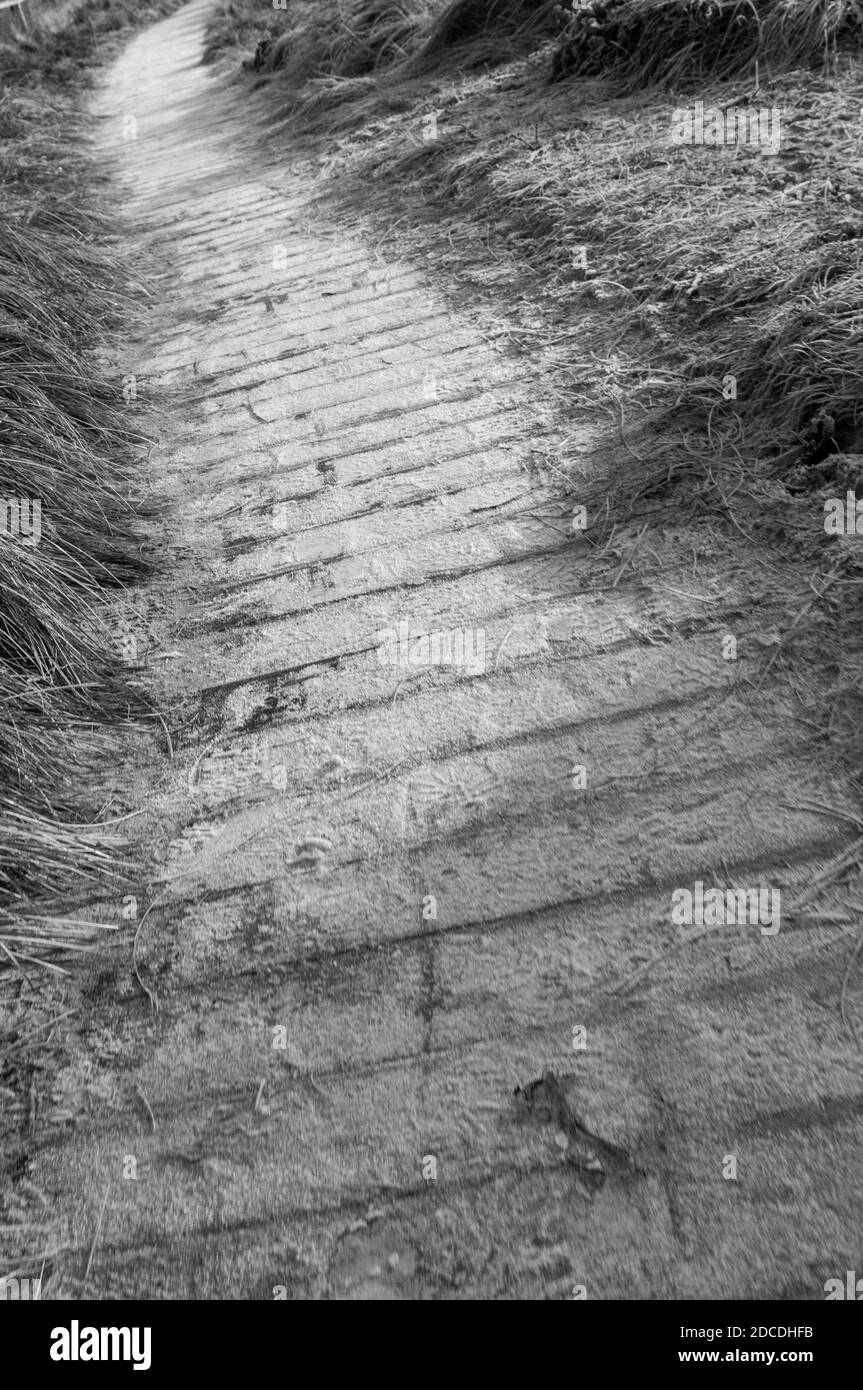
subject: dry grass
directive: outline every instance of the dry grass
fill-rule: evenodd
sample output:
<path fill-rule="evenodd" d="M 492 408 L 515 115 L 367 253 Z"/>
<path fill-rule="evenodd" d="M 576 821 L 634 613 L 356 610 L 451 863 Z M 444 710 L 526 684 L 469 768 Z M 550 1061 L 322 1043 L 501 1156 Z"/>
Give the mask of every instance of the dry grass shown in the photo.
<path fill-rule="evenodd" d="M 859 45 L 863 34 L 863 5 L 860 0 L 573 0 L 559 6 L 561 35 L 553 57 L 552 76 L 614 76 L 619 86 L 629 90 L 661 83 L 674 87 L 753 75 L 756 61 L 763 65 L 767 78 L 782 71 L 806 65 L 833 69 L 843 44 Z"/>
<path fill-rule="evenodd" d="M 298 91 L 304 84 L 321 79 L 353 79 L 367 76 L 403 60 L 415 49 L 432 16 L 442 7 L 433 0 L 289 0 L 286 10 L 272 10 L 264 16 L 254 0 L 231 0 L 214 13 L 208 28 L 204 59 L 211 62 L 224 52 L 253 49 L 245 66 L 265 74 L 278 73 L 282 90 Z"/>
<path fill-rule="evenodd" d="M 417 74 L 492 66 L 529 53 L 542 39 L 559 31 L 558 0 L 452 0 L 436 21 L 409 66 L 411 74 Z"/>
<path fill-rule="evenodd" d="M 0 1274 L 50 1278 L 49 1201 L 27 1178 L 26 1149 L 50 1093 L 56 1054 L 65 1052 L 67 1020 L 76 1010 L 76 989 L 67 976 L 76 956 L 112 939 L 131 874 L 123 817 L 102 803 L 97 783 L 117 775 L 121 727 L 142 712 L 104 618 L 106 593 L 133 582 L 144 570 L 135 533 L 133 448 L 141 438 L 142 419 L 123 403 L 121 382 L 102 376 L 93 350 L 105 348 L 120 330 L 140 287 L 123 272 L 105 192 L 107 174 L 87 151 L 87 123 L 78 99 L 99 62 L 110 56 L 131 27 L 175 7 L 167 1 L 142 9 L 127 0 L 103 0 L 48 14 L 51 30 L 0 48 L 0 878 L 0 1111 L 3 1115 Z M 40 502 L 42 534 L 34 545 L 7 521 L 6 498 Z"/>
<path fill-rule="evenodd" d="M 90 83 L 97 64 L 106 62 L 117 50 L 132 28 L 144 26 L 177 9 L 185 0 L 145 0 L 140 4 L 133 4 L 131 0 L 79 0 L 68 9 L 59 6 L 59 15 L 50 5 L 44 13 L 44 22 L 39 22 L 42 6 L 38 5 L 38 13 L 30 15 L 31 33 L 22 35 L 14 44 L 0 43 L 0 88 L 4 81 L 16 82 L 27 76 L 55 90 L 79 90 Z"/>
<path fill-rule="evenodd" d="M 81 946 L 81 932 L 52 906 L 63 892 L 110 882 L 121 869 L 122 840 L 90 809 L 92 824 L 73 824 L 89 809 L 80 784 L 115 751 L 118 722 L 126 718 L 131 698 L 111 635 L 102 617 L 104 592 L 134 580 L 144 569 L 134 534 L 132 447 L 142 439 L 140 421 L 123 402 L 120 382 L 103 378 L 91 352 L 116 334 L 139 289 L 119 267 L 101 197 L 105 177 L 86 150 L 86 124 L 75 94 L 94 61 L 105 56 L 104 36 L 123 34 L 131 19 L 150 18 L 165 8 L 79 4 L 55 29 L 0 48 L 0 546 L 0 965 L 44 962 L 64 945 Z M 15 524 L 18 504 L 38 525 L 30 538 Z"/>
<path fill-rule="evenodd" d="M 330 96 L 336 105 L 346 99 L 342 84 L 349 84 L 347 100 L 368 90 L 357 82 L 386 72 L 396 80 L 421 74 L 496 65 L 530 51 L 544 38 L 560 31 L 557 0 L 396 0 L 289 0 L 286 8 L 262 12 L 255 0 L 228 0 L 215 11 L 206 30 L 205 62 L 244 52 L 243 66 L 266 77 L 278 74 L 280 94 L 301 110 L 319 109 Z"/>

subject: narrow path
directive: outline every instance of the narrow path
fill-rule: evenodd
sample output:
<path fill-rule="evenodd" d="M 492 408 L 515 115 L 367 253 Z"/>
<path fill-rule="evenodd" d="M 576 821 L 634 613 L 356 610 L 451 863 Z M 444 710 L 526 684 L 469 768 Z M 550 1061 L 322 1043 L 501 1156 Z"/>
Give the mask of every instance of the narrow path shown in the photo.
<path fill-rule="evenodd" d="M 555 442 L 559 426 L 538 365 L 502 354 L 476 324 L 454 314 L 416 265 L 388 262 L 310 206 L 311 188 L 257 157 L 240 96 L 198 64 L 207 3 L 199 1 L 131 42 L 100 96 L 103 152 L 119 167 L 130 258 L 156 273 L 153 305 L 119 366 L 158 407 L 159 443 L 143 466 L 166 511 L 161 575 L 133 601 L 132 633 L 175 737 L 174 757 L 138 766 L 151 859 L 134 953 L 146 994 L 115 952 L 116 972 L 93 980 L 67 1088 L 80 1098 L 73 1123 L 48 1125 L 33 1142 L 32 1175 L 62 1218 L 54 1287 L 77 1293 L 98 1231 L 86 1293 L 99 1298 L 310 1297 L 567 1297 L 581 1284 L 590 1298 L 818 1297 L 822 1279 L 852 1266 L 861 1213 L 852 1173 L 863 1105 L 858 1056 L 836 1006 L 845 957 L 815 920 L 791 917 L 775 937 L 727 928 L 683 941 L 671 918 L 671 893 L 696 882 L 781 886 L 785 903 L 851 841 L 851 827 L 803 804 L 852 805 L 807 749 L 789 692 L 745 684 L 762 621 L 755 560 L 731 544 L 694 557 L 683 532 L 663 541 L 664 581 L 647 587 L 614 555 L 595 556 L 567 534 L 567 510 L 532 480 L 530 451 Z M 402 633 L 449 637 L 404 663 Z M 562 1081 L 514 1098 L 551 1067 Z M 722 657 L 729 632 L 739 644 L 738 662 Z M 737 1156 L 738 1180 L 722 1178 L 727 1155 Z"/>

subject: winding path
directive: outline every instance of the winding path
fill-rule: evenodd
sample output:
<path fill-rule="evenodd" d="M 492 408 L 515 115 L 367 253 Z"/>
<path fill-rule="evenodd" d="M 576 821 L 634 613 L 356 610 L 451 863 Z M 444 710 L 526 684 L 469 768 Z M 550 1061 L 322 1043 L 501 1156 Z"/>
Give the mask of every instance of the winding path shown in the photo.
<path fill-rule="evenodd" d="M 781 885 L 785 903 L 851 842 L 851 827 L 802 803 L 852 808 L 850 794 L 822 771 L 795 719 L 792 693 L 769 683 L 756 698 L 743 676 L 760 668 L 761 570 L 740 540 L 695 555 L 683 531 L 655 539 L 662 579 L 643 583 L 618 552 L 598 554 L 567 533 L 567 510 L 536 482 L 531 451 L 554 448 L 561 428 L 539 364 L 507 354 L 471 315 L 455 313 L 419 266 L 385 260 L 312 202 L 312 189 L 257 148 L 240 93 L 199 64 L 207 2 L 200 0 L 131 42 L 99 94 L 100 147 L 116 169 L 130 260 L 151 276 L 152 301 L 117 367 L 154 407 L 159 440 L 141 466 L 164 508 L 158 577 L 130 600 L 126 634 L 174 734 L 174 754 L 130 753 L 149 857 L 134 955 L 148 998 L 129 969 L 133 932 L 85 986 L 86 1013 L 63 1084 L 78 1097 L 73 1123 L 49 1125 L 32 1142 L 31 1173 L 59 1217 L 54 1288 L 101 1298 L 444 1297 L 592 1298 L 819 1297 L 823 1279 L 853 1268 L 862 1197 L 854 1176 L 863 1107 L 858 1056 L 836 1006 L 846 956 L 806 914 L 785 920 L 777 936 L 727 929 L 683 940 L 670 918 L 672 891 L 698 881 Z M 438 664 L 403 659 L 402 635 L 438 637 Z M 550 1067 L 561 1080 L 524 1093 Z M 722 657 L 728 633 L 738 641 L 738 661 Z"/>

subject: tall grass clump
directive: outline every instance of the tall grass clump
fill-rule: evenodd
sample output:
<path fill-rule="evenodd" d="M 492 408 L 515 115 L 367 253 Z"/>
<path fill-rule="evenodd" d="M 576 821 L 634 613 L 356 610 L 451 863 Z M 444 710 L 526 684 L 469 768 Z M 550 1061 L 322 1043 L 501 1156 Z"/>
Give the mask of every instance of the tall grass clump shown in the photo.
<path fill-rule="evenodd" d="M 138 290 L 119 267 L 103 197 L 105 177 L 86 148 L 87 123 L 77 97 L 96 59 L 105 57 L 105 38 L 171 7 L 99 2 L 78 4 L 55 24 L 0 45 L 0 967 L 29 960 L 41 940 L 46 954 L 66 941 L 62 925 L 52 928 L 44 903 L 72 886 L 96 883 L 115 870 L 122 844 L 99 819 L 82 785 L 111 746 L 131 699 L 104 615 L 105 594 L 131 581 L 143 569 L 133 537 L 133 451 L 141 430 L 123 403 L 121 382 L 107 379 L 95 364 L 95 353 L 119 330 Z"/>
<path fill-rule="evenodd" d="M 434 14 L 441 8 L 431 0 L 288 0 L 286 9 L 263 14 L 254 0 L 230 0 L 213 14 L 208 28 L 205 49 L 205 61 L 215 59 L 224 51 L 258 44 L 245 65 L 262 73 L 279 73 L 281 81 L 294 91 L 318 79 L 353 79 L 365 77 L 407 58 L 414 51 Z"/>
<path fill-rule="evenodd" d="M 284 8 L 263 11 L 256 0 L 225 0 L 211 15 L 206 34 L 204 62 L 242 58 L 241 69 L 258 74 L 283 104 L 282 114 L 301 121 L 307 131 L 345 123 L 337 109 L 347 110 L 347 124 L 357 124 L 384 111 L 399 111 L 410 103 L 409 85 L 416 80 L 433 79 L 475 69 L 492 67 L 532 51 L 544 39 L 560 31 L 556 0 L 411 0 L 286 0 Z"/>
<path fill-rule="evenodd" d="M 497 64 L 529 51 L 542 39 L 560 31 L 557 0 L 417 0 L 287 0 L 283 9 L 263 10 L 256 0 L 227 0 L 214 13 L 208 25 L 204 61 L 246 50 L 245 68 L 265 74 L 278 73 L 296 94 L 307 84 L 363 79 L 385 70 L 403 77 Z"/>
<path fill-rule="evenodd" d="M 526 54 L 540 41 L 559 30 L 558 0 L 453 0 L 440 15 L 411 63 L 411 71 L 417 74 L 456 68 L 468 69 L 495 65 Z"/>
<path fill-rule="evenodd" d="M 766 74 L 797 67 L 833 67 L 842 45 L 859 46 L 863 37 L 863 3 L 859 0 L 572 0 L 558 6 L 561 36 L 552 60 L 552 77 L 613 75 L 628 89 L 659 83 L 678 85 L 736 78 L 753 72 L 756 61 L 763 65 Z"/>

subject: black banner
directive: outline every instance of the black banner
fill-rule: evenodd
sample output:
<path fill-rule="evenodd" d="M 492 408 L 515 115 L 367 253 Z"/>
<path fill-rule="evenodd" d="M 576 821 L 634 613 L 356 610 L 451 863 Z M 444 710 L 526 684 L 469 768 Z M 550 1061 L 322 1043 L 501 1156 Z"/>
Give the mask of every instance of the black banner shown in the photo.
<path fill-rule="evenodd" d="M 270 1303 L 130 1303 L 6 1302 L 0 1305 L 5 1348 L 27 1349 L 26 1366 L 50 1384 L 64 1384 L 70 1376 L 92 1377 L 100 1372 L 149 1378 L 160 1384 L 188 1365 L 203 1376 L 260 1373 L 269 1364 L 291 1378 L 308 1354 L 308 1339 L 316 1334 L 307 1312 L 298 1316 L 276 1298 Z M 759 1367 L 767 1371 L 797 1366 L 820 1378 L 852 1363 L 859 1344 L 861 1321 L 851 1310 L 832 1306 L 839 1297 L 820 1303 L 683 1302 L 675 1304 L 575 1301 L 556 1324 L 575 1363 L 596 1367 L 594 1373 L 697 1371 L 704 1367 Z M 360 1343 L 351 1343 L 352 1370 L 370 1354 L 366 1324 Z M 528 1342 L 534 1333 L 528 1324 L 522 1328 Z"/>

